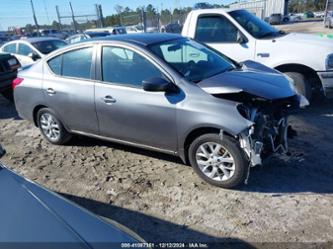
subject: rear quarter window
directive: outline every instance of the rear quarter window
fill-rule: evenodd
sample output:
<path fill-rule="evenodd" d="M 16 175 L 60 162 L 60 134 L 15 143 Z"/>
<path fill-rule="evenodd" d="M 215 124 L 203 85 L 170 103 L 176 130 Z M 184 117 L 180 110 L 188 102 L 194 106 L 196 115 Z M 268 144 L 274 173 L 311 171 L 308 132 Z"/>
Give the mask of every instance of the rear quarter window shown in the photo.
<path fill-rule="evenodd" d="M 57 75 L 61 75 L 62 73 L 62 55 L 61 55 L 59 56 L 58 56 L 48 61 L 48 64 L 52 72 Z"/>
<path fill-rule="evenodd" d="M 16 53 L 16 43 L 12 43 L 14 44 L 9 44 L 5 46 L 4 45 L 3 51 L 9 53 Z"/>

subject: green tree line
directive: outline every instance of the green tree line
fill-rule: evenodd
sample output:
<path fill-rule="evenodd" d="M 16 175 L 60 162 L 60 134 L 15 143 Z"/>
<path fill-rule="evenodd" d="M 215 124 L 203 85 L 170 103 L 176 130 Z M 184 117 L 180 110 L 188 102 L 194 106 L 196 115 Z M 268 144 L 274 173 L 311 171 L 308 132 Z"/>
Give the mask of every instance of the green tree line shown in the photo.
<path fill-rule="evenodd" d="M 326 4 L 326 0 L 290 0 L 289 3 L 289 12 L 294 13 L 301 13 L 309 10 L 310 11 L 321 11 L 325 10 Z"/>

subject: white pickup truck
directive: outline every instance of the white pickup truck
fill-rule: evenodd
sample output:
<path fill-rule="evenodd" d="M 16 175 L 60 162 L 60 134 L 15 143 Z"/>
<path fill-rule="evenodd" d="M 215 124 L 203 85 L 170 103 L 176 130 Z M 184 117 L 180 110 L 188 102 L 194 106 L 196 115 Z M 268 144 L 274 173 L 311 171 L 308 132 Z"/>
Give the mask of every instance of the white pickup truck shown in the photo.
<path fill-rule="evenodd" d="M 326 97 L 333 97 L 333 40 L 324 35 L 314 35 L 295 33 L 286 33 L 278 30 L 256 17 L 256 16 L 245 10 L 213 9 L 203 9 L 190 12 L 187 18 L 182 31 L 183 36 L 192 38 L 204 43 L 221 52 L 236 61 L 254 60 L 284 73 L 294 80 L 296 90 L 305 96 L 310 100 L 315 90 L 319 90 L 323 92 Z"/>

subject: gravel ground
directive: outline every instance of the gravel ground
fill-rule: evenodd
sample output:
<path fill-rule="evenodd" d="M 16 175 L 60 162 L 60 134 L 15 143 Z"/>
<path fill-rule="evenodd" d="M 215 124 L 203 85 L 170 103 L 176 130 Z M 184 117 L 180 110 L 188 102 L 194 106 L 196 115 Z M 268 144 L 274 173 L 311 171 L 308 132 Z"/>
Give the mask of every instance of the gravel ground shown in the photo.
<path fill-rule="evenodd" d="M 208 185 L 198 178 L 190 167 L 183 165 L 178 158 L 148 151 L 77 136 L 68 146 L 55 146 L 48 143 L 41 136 L 39 130 L 30 123 L 19 119 L 12 104 L 0 97 L 0 140 L 8 152 L 2 161 L 10 168 L 28 178 L 52 190 L 62 194 L 99 215 L 116 220 L 132 229 L 147 241 L 194 241 L 209 242 L 223 240 L 249 242 L 324 242 L 333 240 L 333 163 L 333 131 L 333 101 L 328 101 L 314 106 L 292 118 L 291 122 L 298 133 L 298 138 L 291 140 L 290 147 L 291 155 L 272 158 L 262 167 L 252 169 L 249 184 L 238 190 L 225 190 Z"/>

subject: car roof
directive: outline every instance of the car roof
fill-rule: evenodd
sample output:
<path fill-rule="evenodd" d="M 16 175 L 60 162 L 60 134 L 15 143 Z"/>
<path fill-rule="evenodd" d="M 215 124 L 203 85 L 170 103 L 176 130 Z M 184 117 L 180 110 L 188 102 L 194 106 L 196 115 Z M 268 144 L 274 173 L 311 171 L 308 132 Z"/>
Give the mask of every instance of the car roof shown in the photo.
<path fill-rule="evenodd" d="M 238 9 L 228 8 L 212 8 L 210 9 L 200 9 L 192 10 L 191 13 L 195 13 L 200 15 L 201 14 L 223 13 L 230 12 Z"/>
<path fill-rule="evenodd" d="M 185 38 L 181 36 L 182 35 L 163 33 L 152 33 L 154 34 L 148 33 L 141 33 L 137 34 L 131 34 L 117 35 L 113 35 L 106 37 L 102 37 L 91 39 L 94 41 L 121 41 L 138 45 L 144 46 L 148 46 L 152 44 L 160 43 L 176 39 Z M 87 42 L 89 41 L 85 41 L 82 43 Z"/>

